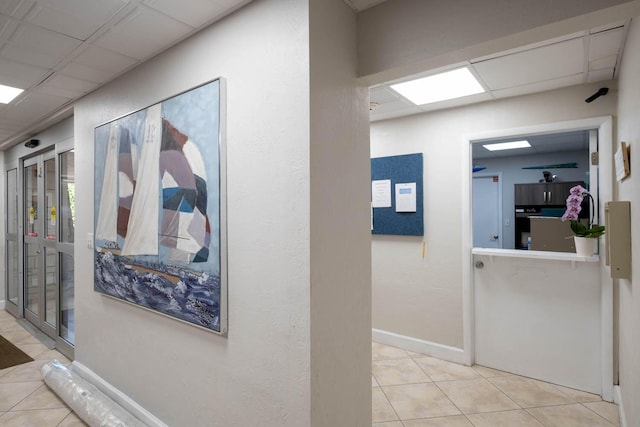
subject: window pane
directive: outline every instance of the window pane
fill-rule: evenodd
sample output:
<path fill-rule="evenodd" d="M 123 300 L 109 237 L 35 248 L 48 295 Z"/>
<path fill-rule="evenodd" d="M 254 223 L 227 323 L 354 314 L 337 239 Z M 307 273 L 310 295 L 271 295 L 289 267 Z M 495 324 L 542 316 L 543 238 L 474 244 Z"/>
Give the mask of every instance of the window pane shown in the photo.
<path fill-rule="evenodd" d="M 45 303 L 45 322 L 55 327 L 56 323 L 57 279 L 56 269 L 57 253 L 56 249 L 45 248 L 45 296 L 46 294 Z"/>
<path fill-rule="evenodd" d="M 60 155 L 60 208 L 58 215 L 61 224 L 61 241 L 70 243 L 74 243 L 75 217 L 75 198 L 74 163 L 74 151 L 69 151 Z"/>
<path fill-rule="evenodd" d="M 25 167 L 25 233 L 30 236 L 37 236 L 37 229 L 36 224 L 38 213 L 38 189 L 37 166 L 36 164 Z"/>
<path fill-rule="evenodd" d="M 8 300 L 14 304 L 18 305 L 18 256 L 18 244 L 14 241 L 7 241 L 7 288 Z"/>
<path fill-rule="evenodd" d="M 56 192 L 55 159 L 49 159 L 44 162 L 45 179 L 44 183 L 45 189 L 45 195 L 46 209 L 44 213 L 45 219 L 45 226 L 44 226 L 46 238 L 50 240 L 56 240 L 57 236 L 57 216 L 56 209 L 57 211 Z"/>
<path fill-rule="evenodd" d="M 40 252 L 37 245 L 25 243 L 25 265 L 26 269 L 25 276 L 25 286 L 26 308 L 38 316 L 39 310 L 40 290 L 38 277 L 39 273 L 38 269 Z"/>
<path fill-rule="evenodd" d="M 60 264 L 60 274 L 61 286 L 60 290 L 61 308 L 61 321 L 60 336 L 73 345 L 75 332 L 74 311 L 74 269 L 73 256 L 67 254 L 61 253 Z"/>
<path fill-rule="evenodd" d="M 18 226 L 18 214 L 17 173 L 17 169 L 12 169 L 7 172 L 7 233 L 12 234 L 17 234 Z"/>

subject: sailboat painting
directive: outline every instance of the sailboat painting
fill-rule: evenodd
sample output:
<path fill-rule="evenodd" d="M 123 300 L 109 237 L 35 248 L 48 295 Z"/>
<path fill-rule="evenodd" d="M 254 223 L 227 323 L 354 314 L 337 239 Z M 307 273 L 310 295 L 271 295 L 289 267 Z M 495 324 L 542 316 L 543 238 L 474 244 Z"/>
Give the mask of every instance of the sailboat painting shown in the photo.
<path fill-rule="evenodd" d="M 226 293 L 223 221 L 224 189 L 221 148 L 221 80 L 216 80 L 95 128 L 94 225 L 95 269 L 94 289 L 99 292 L 222 334 L 226 334 Z"/>

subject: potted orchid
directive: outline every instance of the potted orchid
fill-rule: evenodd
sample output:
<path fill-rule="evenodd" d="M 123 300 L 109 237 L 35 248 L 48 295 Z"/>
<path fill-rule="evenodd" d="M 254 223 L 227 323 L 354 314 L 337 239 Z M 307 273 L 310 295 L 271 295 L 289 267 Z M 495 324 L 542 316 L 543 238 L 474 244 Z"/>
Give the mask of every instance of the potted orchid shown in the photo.
<path fill-rule="evenodd" d="M 579 215 L 582 209 L 581 205 L 585 197 L 589 197 L 593 204 L 593 198 L 584 187 L 578 185 L 570 188 L 570 194 L 566 201 L 567 208 L 562 217 L 563 221 L 569 220 L 571 229 L 574 233 L 576 251 L 578 255 L 587 256 L 591 256 L 595 251 L 595 245 L 596 239 L 605 233 L 605 226 L 599 225 L 593 223 L 593 214 L 588 226 L 579 221 Z"/>

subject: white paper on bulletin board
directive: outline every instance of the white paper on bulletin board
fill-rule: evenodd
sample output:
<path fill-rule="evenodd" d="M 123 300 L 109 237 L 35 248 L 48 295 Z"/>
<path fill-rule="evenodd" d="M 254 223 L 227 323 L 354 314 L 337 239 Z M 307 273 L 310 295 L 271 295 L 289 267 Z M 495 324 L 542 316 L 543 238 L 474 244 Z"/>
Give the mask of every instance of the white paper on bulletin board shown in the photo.
<path fill-rule="evenodd" d="M 396 212 L 416 212 L 416 182 L 412 183 L 400 183 L 395 185 Z"/>
<path fill-rule="evenodd" d="M 391 180 L 389 179 L 387 180 L 372 180 L 372 207 L 377 208 L 392 207 L 391 198 Z"/>

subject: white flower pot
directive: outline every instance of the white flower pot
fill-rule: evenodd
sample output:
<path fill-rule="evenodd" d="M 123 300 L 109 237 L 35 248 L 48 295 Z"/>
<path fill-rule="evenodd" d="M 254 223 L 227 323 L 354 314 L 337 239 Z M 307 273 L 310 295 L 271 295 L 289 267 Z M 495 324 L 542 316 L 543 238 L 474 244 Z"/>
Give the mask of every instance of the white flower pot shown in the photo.
<path fill-rule="evenodd" d="M 576 253 L 578 256 L 589 257 L 593 256 L 595 252 L 596 246 L 597 238 L 591 238 L 574 236 L 574 238 Z"/>

